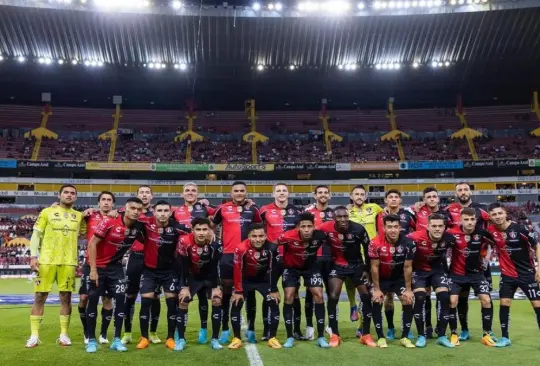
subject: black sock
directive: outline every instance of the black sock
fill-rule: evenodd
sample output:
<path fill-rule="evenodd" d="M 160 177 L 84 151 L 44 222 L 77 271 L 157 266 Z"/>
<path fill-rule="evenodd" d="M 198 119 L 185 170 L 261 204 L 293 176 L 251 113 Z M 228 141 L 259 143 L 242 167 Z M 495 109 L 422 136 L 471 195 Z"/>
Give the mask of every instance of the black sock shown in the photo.
<path fill-rule="evenodd" d="M 230 294 L 223 294 L 222 309 L 222 319 L 221 317 L 222 324 L 222 328 L 225 332 L 229 330 L 229 325 L 230 305 L 232 295 Z"/>
<path fill-rule="evenodd" d="M 78 309 L 79 315 L 83 329 L 83 333 L 86 339 L 87 337 L 88 339 L 87 330 L 86 309 L 87 308 L 83 307 L 78 306 Z"/>
<path fill-rule="evenodd" d="M 384 311 L 388 326 L 389 329 L 395 329 L 394 322 L 394 309 L 392 306 L 392 308 Z"/>
<path fill-rule="evenodd" d="M 461 297 L 460 295 L 458 303 L 457 310 L 462 331 L 467 331 L 469 330 L 468 325 L 468 314 L 469 306 L 468 297 Z"/>
<path fill-rule="evenodd" d="M 151 316 L 150 331 L 154 334 L 157 330 L 160 316 L 161 308 L 161 302 L 159 297 L 153 299 L 151 307 Z"/>
<path fill-rule="evenodd" d="M 449 311 L 449 323 L 450 329 L 452 334 L 457 334 L 457 308 L 450 308 Z"/>
<path fill-rule="evenodd" d="M 426 292 L 414 292 L 415 298 L 413 312 L 414 317 L 418 334 L 418 336 L 425 336 L 424 320 L 425 308 Z"/>
<path fill-rule="evenodd" d="M 538 308 L 534 308 L 537 324 L 540 330 L 540 307 L 536 307 Z"/>
<path fill-rule="evenodd" d="M 121 293 L 116 295 L 114 301 L 115 301 L 114 312 L 114 338 L 121 338 L 122 327 L 126 318 L 126 315 L 124 307 L 125 305 L 125 294 Z"/>
<path fill-rule="evenodd" d="M 176 296 L 171 298 L 166 298 L 167 312 L 167 339 L 172 338 L 174 338 L 175 329 L 176 325 L 177 310 L 177 300 Z"/>
<path fill-rule="evenodd" d="M 270 321 L 269 315 L 270 317 L 271 315 L 269 309 L 269 307 L 264 300 L 262 303 L 263 328 L 263 334 L 264 336 L 268 336 Z"/>
<path fill-rule="evenodd" d="M 318 338 L 324 337 L 325 321 L 325 304 L 323 303 L 317 303 L 314 305 L 315 311 L 315 317 L 317 322 L 317 326 Z"/>
<path fill-rule="evenodd" d="M 313 327 L 313 306 L 314 306 L 312 294 L 311 293 L 308 288 L 306 293 L 305 300 L 305 304 L 304 308 L 305 312 L 306 324 L 307 327 Z"/>
<path fill-rule="evenodd" d="M 106 339 L 109 326 L 112 319 L 113 311 L 113 309 L 108 309 L 102 308 L 101 313 L 101 331 L 100 333 L 102 337 Z"/>
<path fill-rule="evenodd" d="M 208 311 L 208 299 L 205 291 L 203 289 L 202 294 L 200 291 L 198 294 L 199 306 L 198 304 L 199 309 L 200 321 L 202 330 L 203 329 L 207 329 Z"/>
<path fill-rule="evenodd" d="M 293 302 L 294 322 L 294 332 L 297 333 L 301 333 L 301 302 L 299 298 L 295 298 Z"/>
<path fill-rule="evenodd" d="M 499 318 L 501 326 L 502 336 L 502 337 L 509 338 L 509 322 L 510 306 L 508 306 L 500 305 Z"/>
<path fill-rule="evenodd" d="M 378 338 L 384 338 L 383 327 L 382 322 L 383 324 L 382 317 L 382 304 L 380 303 L 374 302 L 372 308 L 373 312 L 372 313 L 375 327 Z"/>
<path fill-rule="evenodd" d="M 338 299 L 335 299 L 331 297 L 329 298 L 328 299 L 327 305 L 328 313 L 329 325 L 332 330 L 333 333 L 338 335 L 339 336 L 338 324 L 337 319 L 337 309 Z"/>
<path fill-rule="evenodd" d="M 188 311 L 187 309 L 183 309 L 179 307 L 177 310 L 176 323 L 176 327 L 178 331 L 178 335 L 179 339 L 185 339 L 185 331 L 188 319 Z"/>
<path fill-rule="evenodd" d="M 240 334 L 241 326 L 241 310 L 243 306 L 243 301 L 239 301 L 238 304 L 233 303 L 231 307 L 231 315 L 230 315 L 232 327 L 234 335 L 234 337 L 241 339 L 241 332 Z M 246 307 L 248 307 L 248 304 L 246 304 Z"/>
<path fill-rule="evenodd" d="M 362 334 L 366 335 L 370 333 L 371 322 L 372 316 L 373 311 L 372 308 L 371 298 L 369 294 L 361 294 L 360 296 L 361 302 L 360 311 L 361 309 L 362 317 Z"/>
<path fill-rule="evenodd" d="M 432 318 L 431 320 L 432 314 L 432 305 L 431 294 L 427 295 L 426 293 L 425 300 L 425 304 L 424 309 L 425 313 L 425 317 L 424 319 L 426 328 L 432 328 Z"/>
<path fill-rule="evenodd" d="M 96 331 L 97 315 L 99 299 L 100 295 L 99 293 L 99 289 L 95 288 L 95 284 L 91 283 L 90 287 L 88 290 L 88 301 L 86 309 L 86 323 L 87 327 L 86 332 L 86 336 L 90 339 L 96 339 Z"/>
<path fill-rule="evenodd" d="M 141 300 L 141 305 L 139 317 L 140 324 L 141 336 L 145 338 L 149 338 L 149 332 L 148 334 L 151 307 L 152 307 L 153 300 L 152 298 L 148 298 L 142 297 Z"/>
<path fill-rule="evenodd" d="M 402 330 L 402 334 L 401 338 L 405 338 L 408 337 L 408 333 L 409 333 L 412 321 L 413 313 L 413 306 L 411 305 L 403 305 L 403 310 L 402 314 L 403 318 L 402 325 L 403 329 Z"/>
<path fill-rule="evenodd" d="M 483 332 L 485 333 L 489 333 L 492 331 L 493 313 L 493 309 L 492 307 L 488 308 L 483 308 L 483 306 L 481 310 L 482 318 L 482 322 Z"/>
<path fill-rule="evenodd" d="M 441 318 L 441 314 L 442 308 L 440 302 L 439 297 L 437 294 L 436 305 L 436 318 L 437 320 L 436 329 L 440 329 L 441 327 L 440 322 Z M 449 305 L 448 307 L 448 311 L 446 314 L 447 318 L 449 314 Z M 448 319 L 445 320 L 448 321 Z"/>
<path fill-rule="evenodd" d="M 287 338 L 289 338 L 293 337 L 293 304 L 290 304 L 284 303 L 283 308 L 283 315 L 285 323 Z"/>
<path fill-rule="evenodd" d="M 250 331 L 254 331 L 256 314 L 256 304 L 255 291 L 251 291 L 247 293 L 246 300 L 246 313 L 248 330 Z"/>
<path fill-rule="evenodd" d="M 135 308 L 134 303 L 135 305 L 136 299 L 137 298 L 133 298 L 127 297 L 126 296 L 124 305 L 125 321 L 125 332 L 130 333 L 132 332 L 132 325 Z"/>
<path fill-rule="evenodd" d="M 438 328 L 438 336 L 445 336 L 449 320 L 449 310 L 450 294 L 446 291 L 438 293 L 436 296 L 437 298 L 437 304 L 439 311 L 437 311 L 438 315 L 437 330 Z M 457 328 L 457 323 L 456 326 Z"/>
<path fill-rule="evenodd" d="M 279 308 L 278 304 L 273 300 L 265 301 L 265 306 L 268 310 L 268 315 L 264 322 L 267 324 L 268 333 L 264 333 L 270 338 L 276 337 L 277 331 L 279 324 L 280 317 Z"/>
<path fill-rule="evenodd" d="M 212 339 L 216 339 L 219 337 L 220 327 L 222 323 L 222 313 L 225 313 L 224 312 L 221 306 L 216 306 L 212 305 Z M 228 311 L 228 306 L 227 309 Z"/>

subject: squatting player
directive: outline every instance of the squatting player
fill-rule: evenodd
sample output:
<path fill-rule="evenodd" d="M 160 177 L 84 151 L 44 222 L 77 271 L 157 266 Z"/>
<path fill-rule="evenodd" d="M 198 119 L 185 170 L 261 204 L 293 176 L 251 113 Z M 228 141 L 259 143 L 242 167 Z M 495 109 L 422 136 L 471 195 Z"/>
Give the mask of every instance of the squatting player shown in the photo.
<path fill-rule="evenodd" d="M 45 302 L 52 287 L 53 283 L 57 282 L 60 299 L 60 335 L 58 343 L 64 346 L 71 346 L 71 341 L 67 333 L 72 312 L 71 299 L 72 293 L 75 289 L 75 270 L 78 263 L 78 234 L 86 229 L 82 214 L 72 208 L 77 198 L 77 191 L 74 185 L 64 185 L 60 188 L 58 197 L 61 203 L 57 206 L 43 209 L 34 225 L 30 246 L 31 256 L 31 269 L 37 273 L 34 283 L 35 295 L 30 317 L 31 335 L 26 344 L 27 349 L 39 346 L 39 329 L 43 319 Z"/>

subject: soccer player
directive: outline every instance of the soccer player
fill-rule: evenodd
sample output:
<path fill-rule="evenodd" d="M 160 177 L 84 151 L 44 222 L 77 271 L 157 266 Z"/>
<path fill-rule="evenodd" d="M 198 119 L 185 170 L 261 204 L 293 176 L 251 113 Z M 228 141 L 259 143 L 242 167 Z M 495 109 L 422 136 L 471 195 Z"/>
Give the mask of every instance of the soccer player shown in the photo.
<path fill-rule="evenodd" d="M 61 186 L 58 197 L 61 203 L 56 207 L 43 209 L 35 223 L 30 245 L 31 255 L 31 269 L 37 273 L 34 283 L 35 296 L 30 317 L 31 335 L 26 344 L 27 349 L 39 346 L 39 330 L 44 314 L 44 305 L 52 286 L 56 282 L 58 286 L 60 301 L 60 335 L 58 343 L 63 346 L 71 346 L 71 341 L 67 333 L 71 316 L 71 295 L 75 288 L 75 270 L 78 263 L 78 240 L 79 232 L 86 229 L 82 214 L 72 208 L 77 198 L 77 191 L 74 185 L 66 185 Z"/>
<path fill-rule="evenodd" d="M 398 216 L 400 220 L 400 226 L 401 230 L 405 235 L 412 231 L 414 231 L 416 227 L 416 220 L 414 212 L 408 208 L 401 207 L 402 199 L 402 195 L 400 191 L 395 189 L 390 189 L 385 194 L 385 199 L 386 209 L 378 214 L 376 219 L 378 236 L 384 234 L 384 217 L 389 214 L 393 214 Z M 384 305 L 385 316 L 388 324 L 387 338 L 391 340 L 395 339 L 394 312 L 394 302 L 392 293 L 388 293 L 385 298 Z M 413 339 L 412 331 L 409 336 L 409 338 Z"/>
<path fill-rule="evenodd" d="M 115 197 L 113 193 L 108 191 L 102 191 L 98 197 L 98 210 L 85 217 L 87 228 L 87 241 L 89 243 L 97 226 L 108 214 L 113 209 L 115 202 Z M 82 275 L 80 284 L 78 309 L 80 318 L 83 328 L 85 345 L 88 343 L 86 313 L 86 309 L 88 302 L 87 281 L 90 271 L 90 267 L 88 261 L 88 251 L 85 252 L 85 263 L 82 268 Z M 113 313 L 113 304 L 112 300 L 114 293 L 107 293 L 102 296 L 102 301 L 103 305 L 101 313 L 102 324 L 99 339 L 99 344 L 108 344 L 107 332 Z"/>
<path fill-rule="evenodd" d="M 317 259 L 317 253 L 321 245 L 326 245 L 328 240 L 326 234 L 319 230 L 315 230 L 315 220 L 312 214 L 305 212 L 300 215 L 295 229 L 287 231 L 278 239 L 278 245 L 283 245 L 283 264 L 284 268 L 282 279 L 285 299 L 283 309 L 283 313 L 287 334 L 287 339 L 283 346 L 285 348 L 293 348 L 295 339 L 293 333 L 293 303 L 300 284 L 300 279 L 304 278 L 304 285 L 311 294 L 315 305 L 315 315 L 317 322 L 317 330 L 318 334 L 317 345 L 322 348 L 329 348 L 329 344 L 324 336 L 325 309 L 322 289 L 323 283 Z"/>
<path fill-rule="evenodd" d="M 498 251 L 502 275 L 499 287 L 500 295 L 500 310 L 499 315 L 502 332 L 502 337 L 496 342 L 496 347 L 506 347 L 511 345 L 509 334 L 509 318 L 510 308 L 515 292 L 518 287 L 523 291 L 530 301 L 533 307 L 537 323 L 540 329 L 540 264 L 534 260 L 535 253 L 537 261 L 540 257 L 540 248 L 531 232 L 524 226 L 508 220 L 506 210 L 500 203 L 493 203 L 487 208 L 493 225 L 488 226 L 488 231 L 492 234 Z"/>
<path fill-rule="evenodd" d="M 92 353 L 97 352 L 97 346 L 95 334 L 97 308 L 100 296 L 104 293 L 114 294 L 115 302 L 115 308 L 114 312 L 115 324 L 114 338 L 110 348 L 123 353 L 128 350 L 120 340 L 124 314 L 124 303 L 126 283 L 122 262 L 123 257 L 133 244 L 136 239 L 142 240 L 143 230 L 143 225 L 137 221 L 143 209 L 143 202 L 138 198 L 133 197 L 126 201 L 124 212 L 115 218 L 106 217 L 97 225 L 92 238 L 88 244 L 88 253 L 90 268 L 90 272 L 87 282 L 88 290 L 87 323 L 89 341 L 85 352 Z"/>
<path fill-rule="evenodd" d="M 315 189 L 314 194 L 315 204 L 305 210 L 314 215 L 315 228 L 319 228 L 324 222 L 333 221 L 334 215 L 333 210 L 329 207 L 329 203 L 331 195 L 328 185 L 318 185 Z M 317 260 L 327 295 L 329 294 L 328 287 L 328 282 L 330 270 L 332 266 L 332 260 L 329 246 L 325 242 L 319 249 L 317 256 Z M 310 340 L 314 340 L 315 330 L 313 326 L 313 315 L 314 303 L 312 293 L 308 291 L 305 298 L 305 308 L 306 328 L 305 339 Z"/>
<path fill-rule="evenodd" d="M 457 327 L 456 310 L 460 294 L 463 288 L 468 288 L 472 287 L 480 300 L 481 305 L 483 336 L 481 342 L 487 346 L 495 346 L 495 342 L 492 337 L 493 306 L 491 302 L 489 284 L 484 275 L 485 260 L 488 253 L 488 247 L 492 242 L 492 237 L 486 230 L 478 228 L 477 224 L 476 211 L 472 208 L 464 208 L 461 212 L 461 225 L 448 230 L 456 239 L 451 248 L 452 250 L 450 270 L 451 288 L 451 304 L 449 322 L 451 330 L 451 342 L 456 346 L 460 344 L 460 340 L 457 334 Z"/>
<path fill-rule="evenodd" d="M 149 218 L 143 217 L 139 219 L 144 225 L 144 267 L 141 278 L 141 303 L 140 316 L 141 338 L 137 346 L 138 350 L 149 347 L 149 325 L 150 311 L 156 290 L 163 287 L 166 298 L 168 327 L 166 347 L 173 350 L 175 346 L 174 336 L 176 325 L 178 282 L 175 266 L 176 250 L 181 236 L 188 234 L 190 230 L 184 225 L 179 223 L 172 217 L 171 206 L 167 201 L 161 200 L 154 205 L 154 216 Z"/>
<path fill-rule="evenodd" d="M 367 232 L 362 225 L 349 221 L 349 214 L 346 207 L 339 206 L 334 209 L 335 221 L 324 223 L 319 229 L 328 235 L 333 263 L 329 276 L 329 294 L 328 303 L 329 325 L 332 330 L 329 346 L 335 348 L 342 342 L 338 328 L 337 313 L 337 307 L 344 280 L 349 279 L 359 292 L 362 301 L 363 323 L 363 335 L 360 342 L 371 347 L 377 347 L 370 333 L 372 307 L 368 288 L 369 270 L 365 264 L 362 252 L 367 253 L 370 240 Z"/>
<path fill-rule="evenodd" d="M 438 324 L 438 331 L 439 337 L 436 343 L 451 348 L 455 346 L 448 340 L 445 334 L 448 323 L 450 294 L 449 293 L 449 281 L 447 267 L 447 251 L 454 244 L 455 240 L 454 236 L 445 232 L 446 228 L 446 217 L 438 213 L 434 213 L 429 216 L 427 229 L 418 230 L 406 236 L 414 241 L 416 249 L 413 261 L 413 274 L 412 283 L 415 299 L 413 312 L 418 333 L 418 338 L 415 346 L 422 348 L 426 346 L 426 338 L 424 326 L 425 321 L 424 314 L 426 297 L 429 296 L 427 290 L 433 288 L 436 294 L 440 308 L 440 320 Z"/>
<path fill-rule="evenodd" d="M 249 226 L 253 223 L 258 223 L 262 221 L 257 206 L 249 204 L 247 198 L 247 187 L 244 181 L 235 181 L 231 187 L 232 202 L 228 202 L 219 206 L 213 218 L 214 225 L 222 225 L 221 235 L 223 246 L 223 254 L 220 261 L 220 277 L 222 282 L 223 294 L 223 298 L 222 305 L 223 309 L 222 326 L 222 332 L 219 340 L 221 344 L 225 344 L 229 342 L 230 331 L 229 330 L 229 311 L 233 287 L 233 264 L 234 250 L 239 246 L 241 242 L 247 239 Z"/>
<path fill-rule="evenodd" d="M 279 307 L 280 297 L 277 287 L 278 274 L 277 259 L 277 245 L 267 241 L 263 223 L 251 224 L 247 240 L 243 241 L 240 246 L 235 249 L 234 260 L 234 291 L 231 312 L 231 318 L 234 337 L 228 349 L 237 349 L 242 347 L 240 331 L 240 315 L 244 300 L 244 296 L 251 296 L 255 300 L 255 290 L 263 296 L 265 306 L 269 307 L 270 317 L 263 318 L 268 325 L 269 337 L 268 346 L 277 349 L 283 348 L 276 337 L 279 320 Z M 257 343 L 254 327 L 255 319 L 248 319 L 249 328 L 246 335 L 249 343 Z M 255 315 L 249 313 L 247 317 Z"/>
<path fill-rule="evenodd" d="M 413 314 L 413 303 L 414 295 L 412 291 L 412 264 L 415 252 L 415 247 L 413 242 L 404 235 L 400 223 L 400 216 L 389 214 L 383 218 L 383 231 L 369 245 L 368 254 L 371 264 L 373 311 L 373 317 L 378 337 L 377 346 L 384 349 L 388 347 L 383 330 L 381 310 L 385 295 L 396 293 L 401 301 L 403 309 L 403 328 L 400 343 L 406 348 L 415 348 L 408 336 L 410 330 Z"/>
<path fill-rule="evenodd" d="M 177 264 L 177 269 L 180 275 L 180 282 L 181 290 L 178 296 L 179 300 L 179 308 L 177 314 L 177 321 L 178 337 L 173 351 L 182 351 L 186 348 L 185 332 L 187 321 L 189 303 L 193 298 L 193 294 L 202 294 L 198 297 L 205 295 L 211 299 L 212 305 L 212 332 L 211 347 L 215 350 L 223 349 L 218 339 L 222 315 L 222 292 L 219 286 L 219 266 L 222 249 L 221 243 L 217 240 L 210 240 L 211 222 L 208 218 L 199 217 L 193 219 L 191 223 L 192 233 L 181 237 L 177 250 L 179 257 Z"/>
<path fill-rule="evenodd" d="M 286 183 L 276 183 L 273 188 L 274 202 L 265 206 L 261 207 L 260 212 L 265 228 L 268 242 L 277 243 L 278 238 L 286 231 L 293 229 L 296 225 L 297 220 L 302 211 L 295 206 L 289 203 L 289 191 Z M 297 296 L 294 301 L 294 337 L 299 340 L 304 338 L 300 329 L 301 317 L 301 305 L 300 300 Z M 278 246 L 278 264 L 277 274 L 280 278 L 283 269 L 282 264 L 283 246 Z M 268 340 L 268 323 L 264 321 L 263 340 Z M 263 319 L 267 319 L 268 315 L 267 311 L 268 307 L 263 303 Z M 254 312 L 257 310 L 252 308 L 249 312 Z M 255 314 L 250 317 L 255 319 Z"/>

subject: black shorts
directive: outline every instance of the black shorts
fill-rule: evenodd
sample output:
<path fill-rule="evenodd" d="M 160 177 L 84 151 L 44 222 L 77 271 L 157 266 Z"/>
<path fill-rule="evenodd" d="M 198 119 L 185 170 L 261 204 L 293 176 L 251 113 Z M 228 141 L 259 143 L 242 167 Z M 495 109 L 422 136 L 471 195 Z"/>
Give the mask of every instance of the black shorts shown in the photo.
<path fill-rule="evenodd" d="M 160 293 L 161 287 L 167 293 L 178 293 L 178 279 L 176 273 L 172 269 L 166 270 L 153 269 L 145 267 L 143 270 L 140 283 L 141 283 L 140 294 L 151 293 Z"/>
<path fill-rule="evenodd" d="M 90 271 L 90 267 L 88 263 L 85 263 L 82 267 L 82 272 L 79 290 L 79 295 L 86 295 L 88 294 L 87 289 L 88 289 L 87 280 Z"/>
<path fill-rule="evenodd" d="M 324 283 L 327 287 L 329 276 L 333 266 L 333 262 L 331 257 L 318 257 L 317 259 L 317 263 L 319 267 L 320 273 Z"/>
<path fill-rule="evenodd" d="M 323 280 L 319 269 L 317 265 L 314 265 L 312 269 L 304 270 L 285 268 L 282 275 L 282 284 L 283 288 L 298 287 L 300 284 L 300 279 L 303 278 L 305 287 L 323 287 Z"/>
<path fill-rule="evenodd" d="M 405 280 L 403 279 L 399 279 L 397 280 L 380 280 L 379 284 L 381 292 L 385 295 L 394 293 L 398 296 L 401 296 L 406 290 Z"/>
<path fill-rule="evenodd" d="M 265 282 L 243 282 L 242 286 L 243 288 L 244 298 L 248 293 L 257 291 L 258 292 L 266 299 L 267 295 L 271 292 L 270 290 L 270 286 L 268 281 L 263 281 Z"/>
<path fill-rule="evenodd" d="M 222 254 L 220 261 L 219 269 L 220 273 L 220 278 L 223 279 L 228 280 L 232 280 L 233 278 L 233 264 L 234 254 Z"/>
<path fill-rule="evenodd" d="M 472 288 L 476 296 L 483 294 L 486 295 L 490 295 L 490 289 L 489 284 L 485 277 L 483 273 L 479 273 L 472 275 L 460 275 L 450 274 L 451 295 L 459 295 L 461 292 L 468 291 Z"/>
<path fill-rule="evenodd" d="M 412 278 L 412 289 L 424 288 L 427 290 L 431 288 L 435 289 L 440 288 L 450 288 L 450 282 L 447 274 L 443 272 L 431 271 L 433 272 L 419 271 L 414 271 Z"/>
<path fill-rule="evenodd" d="M 124 295 L 126 290 L 126 278 L 122 266 L 118 264 L 119 265 L 112 265 L 105 268 L 97 268 L 98 278 L 98 290 L 99 296 L 105 296 L 109 298 L 113 298 L 117 295 Z M 86 278 L 87 294 L 96 288 L 95 282 L 90 280 L 89 275 L 90 268 L 88 265 L 88 273 Z"/>
<path fill-rule="evenodd" d="M 126 271 L 127 284 L 126 295 L 136 295 L 139 293 L 141 280 L 142 272 L 144 268 L 144 256 L 143 252 L 131 252 L 128 261 Z"/>
<path fill-rule="evenodd" d="M 344 281 L 349 278 L 350 280 L 355 287 L 362 285 L 369 285 L 368 279 L 363 279 L 364 268 L 363 266 L 355 267 L 346 267 L 335 265 L 334 264 L 329 274 L 329 279 L 336 278 Z"/>
<path fill-rule="evenodd" d="M 209 300 L 211 297 L 212 289 L 218 286 L 213 285 L 212 281 L 205 279 L 189 278 L 188 281 L 191 297 L 188 302 L 193 300 L 194 296 L 198 295 L 200 300 L 200 296 L 205 295 Z"/>
<path fill-rule="evenodd" d="M 487 269 L 484 271 L 484 275 L 486 280 L 487 281 L 489 286 L 489 290 L 490 292 L 493 291 L 493 283 L 492 278 L 491 267 L 488 265 Z"/>
<path fill-rule="evenodd" d="M 513 299 L 515 293 L 518 287 L 522 290 L 530 301 L 540 300 L 540 286 L 536 281 L 534 275 L 526 276 L 522 276 L 517 278 L 501 275 L 501 279 L 499 285 L 499 290 L 500 298 Z"/>

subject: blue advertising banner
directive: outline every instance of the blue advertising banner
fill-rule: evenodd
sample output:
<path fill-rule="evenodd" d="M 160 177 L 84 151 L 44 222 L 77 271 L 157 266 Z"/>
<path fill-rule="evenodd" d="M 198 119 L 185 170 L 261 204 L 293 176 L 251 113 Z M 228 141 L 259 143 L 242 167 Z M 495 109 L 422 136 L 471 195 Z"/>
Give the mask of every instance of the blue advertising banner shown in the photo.
<path fill-rule="evenodd" d="M 0 168 L 5 169 L 12 169 L 17 168 L 17 160 L 11 159 L 3 159 L 5 160 L 0 160 Z"/>
<path fill-rule="evenodd" d="M 399 163 L 399 169 L 402 170 L 447 170 L 464 169 L 463 161 L 418 161 L 414 162 L 413 160 L 408 162 L 403 162 Z"/>

